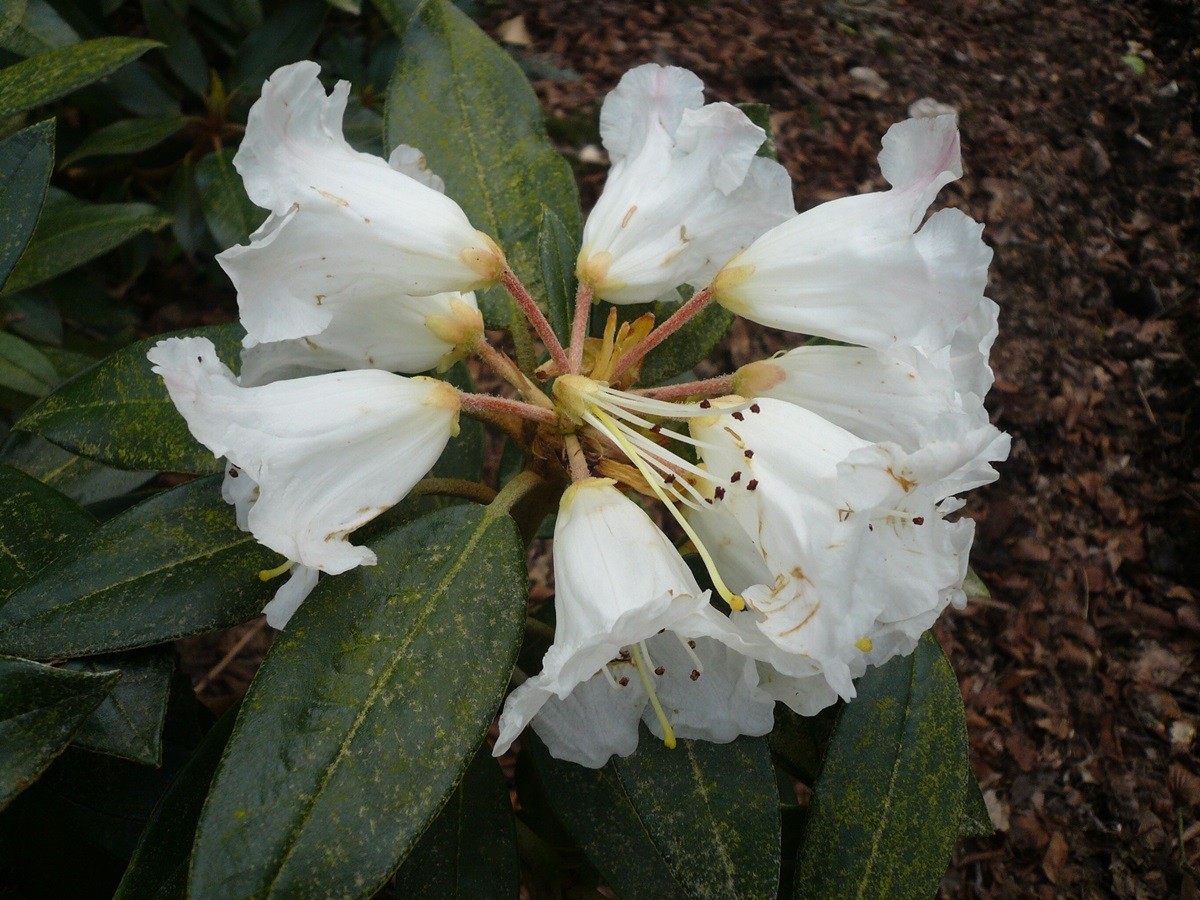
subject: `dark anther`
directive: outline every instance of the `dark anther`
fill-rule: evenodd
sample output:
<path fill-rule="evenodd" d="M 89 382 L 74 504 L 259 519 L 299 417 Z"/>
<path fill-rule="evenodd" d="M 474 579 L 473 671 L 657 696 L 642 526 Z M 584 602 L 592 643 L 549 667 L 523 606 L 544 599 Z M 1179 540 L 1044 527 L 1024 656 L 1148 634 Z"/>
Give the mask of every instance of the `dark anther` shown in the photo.
<path fill-rule="evenodd" d="M 752 413 L 759 413 L 761 410 L 758 404 L 754 402 L 749 408 Z"/>
<path fill-rule="evenodd" d="M 751 479 L 747 485 L 747 491 L 753 491 L 757 488 L 758 484 L 758 479 Z"/>
<path fill-rule="evenodd" d="M 733 418 L 739 421 L 744 421 L 744 415 L 739 411 L 732 413 Z"/>
<path fill-rule="evenodd" d="M 740 471 L 735 471 L 730 478 L 730 482 L 733 483 L 740 481 L 742 474 Z"/>
<path fill-rule="evenodd" d="M 657 666 L 654 671 L 657 676 L 661 676 L 665 674 L 665 667 L 661 666 Z"/>
<path fill-rule="evenodd" d="M 703 409 L 708 409 L 711 407 L 711 403 L 708 399 L 700 400 L 699 406 Z"/>
<path fill-rule="evenodd" d="M 239 471 L 235 468 L 231 468 L 228 473 L 229 477 L 235 478 L 239 477 Z"/>
<path fill-rule="evenodd" d="M 689 648 L 691 649 L 695 649 L 696 645 L 696 644 L 695 640 L 688 640 L 687 643 Z"/>
<path fill-rule="evenodd" d="M 650 431 L 655 434 L 661 433 L 662 428 L 662 424 L 656 424 L 650 428 Z"/>
<path fill-rule="evenodd" d="M 623 687 L 628 686 L 629 682 L 629 678 L 627 676 L 623 676 L 618 680 L 618 684 Z"/>
<path fill-rule="evenodd" d="M 630 658 L 630 651 L 625 649 L 618 651 L 621 658 L 626 660 Z"/>
<path fill-rule="evenodd" d="M 744 454 L 745 458 L 749 459 L 753 458 L 754 452 L 752 449 L 745 449 Z"/>
<path fill-rule="evenodd" d="M 697 669 L 693 669 L 690 674 L 690 678 L 693 682 L 698 680 L 701 674 Z"/>
<path fill-rule="evenodd" d="M 673 483 L 676 479 L 676 475 L 672 473 L 668 473 L 664 478 L 664 483 L 669 484 Z"/>
<path fill-rule="evenodd" d="M 920 526 L 924 524 L 924 517 L 920 516 L 917 516 L 912 519 L 914 525 Z"/>
<path fill-rule="evenodd" d="M 873 526 L 872 524 L 868 524 L 868 529 L 873 532 Z"/>
<path fill-rule="evenodd" d="M 723 487 L 717 486 L 714 491 L 715 499 L 719 500 L 723 500 L 725 496 L 726 492 Z"/>

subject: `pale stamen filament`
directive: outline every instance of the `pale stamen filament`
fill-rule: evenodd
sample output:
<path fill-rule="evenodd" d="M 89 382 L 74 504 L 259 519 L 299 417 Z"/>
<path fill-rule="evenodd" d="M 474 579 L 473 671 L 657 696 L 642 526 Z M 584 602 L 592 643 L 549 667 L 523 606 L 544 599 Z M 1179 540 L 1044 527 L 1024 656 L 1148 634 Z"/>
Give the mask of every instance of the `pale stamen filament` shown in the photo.
<path fill-rule="evenodd" d="M 697 510 L 705 499 L 687 479 L 679 477 L 680 473 L 691 473 L 700 478 L 711 478 L 708 474 L 677 457 L 668 462 L 657 455 L 663 452 L 661 447 L 636 432 L 623 428 L 600 409 L 593 412 L 586 412 L 583 417 L 586 422 L 624 451 L 639 468 L 659 497 L 667 502 L 658 485 L 662 485 L 677 501 Z M 630 454 L 631 443 L 641 449 L 641 454 Z M 654 477 L 646 473 L 643 464 L 648 465 L 654 470 Z M 683 496 L 681 490 L 691 494 L 691 498 Z M 641 457 L 640 463 L 635 455 Z"/>
<path fill-rule="evenodd" d="M 619 443 L 626 454 L 639 470 L 650 486 L 690 539 L 704 562 L 717 592 L 733 611 L 745 609 L 745 602 L 742 597 L 732 592 L 723 581 L 711 556 L 698 535 L 675 505 L 668 497 L 653 472 L 630 442 L 623 437 L 618 427 L 604 411 L 597 409 L 593 414 L 608 426 L 611 437 Z"/>
<path fill-rule="evenodd" d="M 258 576 L 261 581 L 269 581 L 290 571 L 296 563 L 291 560 L 286 560 L 285 562 L 276 567 L 259 571 Z"/>
<path fill-rule="evenodd" d="M 610 687 L 617 690 L 618 685 L 614 677 L 611 672 L 609 664 L 606 663 L 601 670 Z"/>
<path fill-rule="evenodd" d="M 694 642 L 686 638 L 677 632 L 673 632 L 689 656 L 697 673 L 703 673 L 704 667 L 693 646 Z"/>
<path fill-rule="evenodd" d="M 640 642 L 631 646 L 633 661 L 643 685 L 646 690 L 657 718 L 663 731 L 663 743 L 669 749 L 675 749 L 677 743 L 674 731 L 668 720 L 655 691 L 650 674 L 648 659 L 644 642 Z"/>

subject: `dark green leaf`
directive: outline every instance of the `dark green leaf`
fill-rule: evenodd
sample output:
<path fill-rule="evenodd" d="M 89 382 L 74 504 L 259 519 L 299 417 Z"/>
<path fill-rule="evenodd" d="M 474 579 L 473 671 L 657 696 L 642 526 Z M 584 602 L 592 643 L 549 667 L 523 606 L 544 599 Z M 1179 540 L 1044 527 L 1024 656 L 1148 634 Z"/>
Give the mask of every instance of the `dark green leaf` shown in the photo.
<path fill-rule="evenodd" d="M 123 653 L 66 661 L 62 669 L 92 673 L 119 671 L 122 679 L 77 732 L 73 740 L 75 746 L 153 766 L 159 765 L 162 757 L 162 732 L 175 664 L 174 652 L 171 648 L 155 647 Z"/>
<path fill-rule="evenodd" d="M 965 781 L 962 816 L 959 826 L 959 838 L 985 838 L 995 834 L 995 829 L 983 794 L 973 773 L 968 772 Z"/>
<path fill-rule="evenodd" d="M 520 895 L 520 875 L 512 808 L 508 786 L 497 762 L 491 757 L 489 745 L 485 742 L 477 752 L 455 791 L 397 872 L 393 895 L 399 897 L 436 897 L 440 900 L 510 900 Z"/>
<path fill-rule="evenodd" d="M 175 134 L 187 124 L 187 120 L 178 116 L 129 119 L 114 122 L 91 133 L 69 154 L 62 161 L 59 167 L 64 167 L 83 159 L 96 156 L 136 154 L 155 146 Z"/>
<path fill-rule="evenodd" d="M 32 293 L 0 294 L 0 318 L 6 319 L 12 332 L 36 343 L 48 344 L 58 347 L 62 344 L 63 330 L 63 320 L 53 300 L 41 292 Z"/>
<path fill-rule="evenodd" d="M 775 779 L 765 739 L 741 739 L 729 745 L 684 740 L 671 752 L 644 730 L 638 749 L 630 758 L 613 760 L 599 771 L 553 759 L 538 739 L 527 733 L 539 779 L 554 811 L 621 898 L 702 897 L 774 897 L 779 868 L 780 827 Z"/>
<path fill-rule="evenodd" d="M 389 150 L 404 142 L 424 152 L 432 170 L 444 179 L 447 193 L 461 205 L 475 227 L 494 237 L 506 253 L 511 267 L 537 297 L 539 277 L 538 233 L 543 204 L 559 216 L 571 236 L 579 235 L 579 203 L 574 178 L 567 163 L 555 152 L 548 139 L 537 98 L 515 62 L 448 0 L 430 0 L 410 23 L 405 34 L 400 59 L 389 84 L 385 112 L 386 146 Z M 479 298 L 486 321 L 501 326 L 510 320 L 510 301 L 494 291 Z"/>
<path fill-rule="evenodd" d="M 372 4 L 397 35 L 403 36 L 413 15 L 417 12 L 421 5 L 421 0 L 372 0 Z"/>
<path fill-rule="evenodd" d="M 649 353 L 643 361 L 639 383 L 646 385 L 660 384 L 691 370 L 701 361 L 710 357 L 724 338 L 737 316 L 715 303 L 710 304 L 669 338 Z M 680 301 L 622 306 L 618 308 L 620 321 L 630 321 L 648 311 L 654 313 L 656 322 L 661 323 L 679 308 Z M 602 304 L 600 308 L 607 315 L 608 305 Z"/>
<path fill-rule="evenodd" d="M 185 897 L 189 861 L 197 823 L 213 777 L 232 730 L 238 709 L 234 706 L 210 730 L 202 743 L 163 796 L 147 823 L 113 900 L 162 900 Z"/>
<path fill-rule="evenodd" d="M 857 896 L 933 897 L 948 865 L 961 820 L 967 764 L 967 742 L 963 706 L 955 674 L 933 635 L 926 633 L 911 656 L 896 658 L 858 680 L 858 697 L 845 705 L 834 730 L 814 792 L 796 860 L 795 898 Z"/>
<path fill-rule="evenodd" d="M 815 716 L 801 716 L 779 703 L 775 713 L 775 726 L 768 739 L 772 752 L 782 760 L 787 771 L 807 785 L 812 786 L 815 782 L 837 718 L 839 706 L 830 707 Z"/>
<path fill-rule="evenodd" d="M 253 204 L 245 192 L 242 180 L 232 165 L 232 153 L 226 149 L 220 149 L 204 157 L 195 167 L 195 181 L 205 219 L 218 247 L 224 248 L 243 243 L 267 216 L 267 212 Z"/>
<path fill-rule="evenodd" d="M 8 0 L 0 9 L 0 43 L 6 40 L 13 32 L 21 21 L 26 11 L 27 0 Z"/>
<path fill-rule="evenodd" d="M 524 552 L 513 520 L 484 507 L 462 505 L 439 511 L 372 541 L 380 562 L 322 582 L 276 640 L 250 688 L 198 828 L 189 888 L 191 896 L 368 896 L 390 875 L 442 806 L 484 736 L 507 683 L 522 635 L 525 593 Z"/>
<path fill-rule="evenodd" d="M 183 13 L 187 3 L 181 5 L 165 0 L 142 0 L 143 15 L 151 36 L 164 44 L 163 55 L 171 69 L 191 92 L 202 97 L 209 84 L 209 67 L 198 43 L 191 33 Z"/>
<path fill-rule="evenodd" d="M 145 203 L 92 204 L 75 198 L 61 191 L 52 189 L 48 193 L 41 217 L 24 253 L 10 275 L 4 290 L 11 292 L 31 287 L 92 260 L 115 248 L 144 231 L 156 231 L 170 223 L 170 217 L 156 207 Z"/>
<path fill-rule="evenodd" d="M 188 867 L 195 828 L 215 770 L 229 737 L 238 709 L 236 703 L 209 731 L 163 794 L 147 820 L 129 863 L 113 896 L 116 900 L 185 900 Z"/>
<path fill-rule="evenodd" d="M 65 747 L 75 731 L 104 698 L 121 676 L 114 672 L 98 674 L 70 672 L 22 659 L 0 656 L 0 810 L 31 783 Z"/>
<path fill-rule="evenodd" d="M 71 500 L 49 487 L 8 465 L 0 465 L 0 601 L 7 597 L 65 550 L 88 534 L 95 526 L 95 520 Z"/>
<path fill-rule="evenodd" d="M 199 480 L 157 495 L 106 522 L 59 557 L 57 562 L 14 593 L 0 609 L 0 651 L 41 658 L 82 656 L 139 647 L 237 624 L 254 617 L 272 594 L 272 587 L 261 582 L 256 573 L 279 562 L 279 557 L 237 528 L 233 511 L 220 497 L 218 476 Z"/>
<path fill-rule="evenodd" d="M 244 86 L 252 94 L 256 95 L 267 77 L 280 66 L 306 58 L 317 39 L 327 8 L 323 0 L 293 0 L 281 5 L 279 9 L 251 33 L 235 55 L 229 88 L 233 90 Z"/>
<path fill-rule="evenodd" d="M 13 430 L 0 445 L 0 462 L 13 466 L 63 494 L 80 505 L 88 505 L 124 495 L 149 481 L 155 473 L 117 470 L 65 450 L 36 435 Z"/>
<path fill-rule="evenodd" d="M 148 50 L 159 45 L 156 41 L 121 37 L 103 37 L 48 51 L 0 70 L 0 119 L 7 118 L 52 101 L 100 79 L 142 55 Z"/>
<path fill-rule="evenodd" d="M 24 340 L 6 332 L 0 332 L 0 386 L 33 397 L 41 397 L 48 393 L 60 380 L 53 365 L 42 352 Z"/>
<path fill-rule="evenodd" d="M 9 34 L 0 39 L 0 46 L 21 57 L 29 57 L 45 51 L 75 43 L 79 40 L 79 36 L 45 0 L 28 0 L 19 22 Z"/>
<path fill-rule="evenodd" d="M 20 131 L 0 143 L 0 287 L 2 287 L 25 248 L 36 226 L 53 165 L 54 143 L 54 120 L 48 120 Z"/>
<path fill-rule="evenodd" d="M 175 409 L 160 378 L 153 374 L 145 354 L 160 338 L 151 338 L 131 345 L 76 377 L 26 411 L 14 428 L 39 434 L 71 452 L 123 469 L 207 474 L 221 471 L 221 465 L 211 452 L 192 437 L 182 416 Z M 213 326 L 176 333 L 206 337 L 214 342 L 223 361 L 232 365 L 240 349 L 241 331 L 237 326 Z"/>
<path fill-rule="evenodd" d="M 111 897 L 125 864 L 132 855 L 144 826 L 158 801 L 202 741 L 201 723 L 211 717 L 197 702 L 186 677 L 177 678 L 173 684 L 163 738 L 163 763 L 158 768 L 69 747 L 31 788 L 12 804 L 6 824 L 21 823 L 22 856 L 41 858 L 42 873 L 37 883 L 47 885 L 35 895 L 53 897 Z M 58 883 L 72 880 L 74 866 L 63 866 L 63 859 L 74 860 L 76 853 L 92 849 L 94 858 L 120 861 L 120 868 L 101 884 L 85 884 L 83 892 L 62 890 Z M 26 843 L 26 834 L 37 835 L 36 843 Z"/>
<path fill-rule="evenodd" d="M 478 420 L 462 417 L 459 424 L 459 434 L 451 439 L 438 461 L 430 472 L 430 477 L 456 478 L 471 481 L 482 480 L 486 434 L 484 427 Z M 460 390 L 472 392 L 476 389 L 469 371 L 463 363 L 458 363 L 442 377 Z"/>
<path fill-rule="evenodd" d="M 549 320 L 561 343 L 566 347 L 570 341 L 576 291 L 575 263 L 578 252 L 578 245 L 558 215 L 543 204 L 538 246 L 541 276 L 546 293 Z"/>

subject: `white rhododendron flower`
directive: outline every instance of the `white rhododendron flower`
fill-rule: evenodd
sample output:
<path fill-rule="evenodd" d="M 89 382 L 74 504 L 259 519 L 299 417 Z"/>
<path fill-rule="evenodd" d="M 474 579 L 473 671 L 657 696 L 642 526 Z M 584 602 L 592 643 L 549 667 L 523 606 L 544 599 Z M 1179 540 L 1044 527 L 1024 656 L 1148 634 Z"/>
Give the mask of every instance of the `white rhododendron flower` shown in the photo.
<path fill-rule="evenodd" d="M 347 542 L 350 533 L 399 501 L 436 462 L 456 428 L 460 401 L 454 388 L 431 378 L 410 378 L 372 370 L 320 375 L 243 388 L 217 356 L 212 342 L 201 338 L 177 338 L 159 342 L 147 355 L 195 437 L 218 457 L 224 457 L 258 488 L 252 502 L 242 501 L 246 528 L 264 545 L 305 566 L 333 574 L 377 562 L 373 551 Z"/>
<path fill-rule="evenodd" d="M 423 297 L 412 297 L 404 295 L 378 296 L 356 302 L 351 309 L 339 308 L 322 331 L 310 337 L 256 344 L 243 349 L 239 380 L 244 385 L 253 385 L 325 371 L 370 368 L 409 374 L 424 372 L 454 360 L 464 331 L 473 328 L 479 335 L 483 335 L 483 322 L 474 294 L 445 293 Z M 439 327 L 444 321 L 456 324 L 461 328 L 447 330 Z"/>
<path fill-rule="evenodd" d="M 554 540 L 556 634 L 539 675 L 520 685 L 506 701 L 494 754 L 501 755 L 530 721 L 555 756 L 599 767 L 614 753 L 628 755 L 637 744 L 637 722 L 643 719 L 654 733 L 674 744 L 674 736 L 729 742 L 739 734 L 764 734 L 772 727 L 772 702 L 756 688 L 757 676 L 753 661 L 729 649 L 722 640 L 731 634 L 725 620 L 708 605 L 708 592 L 701 590 L 678 552 L 647 515 L 605 479 L 590 478 L 572 484 L 562 498 Z M 599 724 L 585 732 L 573 724 L 591 717 Z"/>
<path fill-rule="evenodd" d="M 410 147 L 397 147 L 390 162 L 352 149 L 342 135 L 341 125 L 350 85 L 341 81 L 328 96 L 317 78 L 319 67 L 313 62 L 301 62 L 278 69 L 264 85 L 262 96 L 251 109 L 245 137 L 233 161 L 252 202 L 272 212 L 247 245 L 224 250 L 217 258 L 236 286 L 247 345 L 314 336 L 329 326 L 338 304 L 368 304 L 357 313 L 370 316 L 371 306 L 400 294 L 409 297 L 470 290 L 496 280 L 504 268 L 504 256 L 489 237 L 475 230 L 457 203 L 440 193 L 440 180 L 423 172 Z"/>
<path fill-rule="evenodd" d="M 595 767 L 635 751 L 642 722 L 670 748 L 680 738 L 725 742 L 770 731 L 777 701 L 806 716 L 856 694 L 855 679 L 899 654 L 909 654 L 947 605 L 962 606 L 974 524 L 958 516 L 964 492 L 994 480 L 1010 440 L 990 423 L 983 400 L 993 381 L 988 355 L 997 333 L 998 306 L 984 296 L 990 255 L 977 224 L 955 209 L 925 215 L 939 190 L 962 174 L 955 117 L 908 119 L 887 131 L 879 161 L 890 190 L 832 201 L 796 216 L 784 168 L 756 155 L 766 135 L 734 106 L 704 103 L 701 80 L 683 69 L 648 65 L 630 71 L 603 103 L 600 130 L 612 162 L 607 185 L 583 228 L 573 322 L 550 321 L 490 238 L 475 230 L 416 148 L 398 147 L 387 162 L 351 149 L 340 131 L 349 86 L 342 82 L 327 95 L 311 62 L 278 69 L 264 87 L 235 160 L 250 198 L 271 213 L 248 246 L 231 248 L 218 257 L 236 286 L 246 337 L 237 378 L 202 338 L 165 339 L 147 354 L 196 438 L 227 463 L 222 492 L 242 528 L 286 559 L 262 578 L 291 573 L 264 611 L 271 626 L 283 627 L 320 578 L 376 562 L 371 549 L 349 543 L 349 534 L 403 498 L 433 467 L 457 428 L 459 410 L 500 428 L 523 449 L 525 470 L 495 490 L 476 476 L 431 478 L 420 490 L 453 494 L 512 516 L 531 534 L 545 507 L 522 498 L 563 489 L 554 536 L 554 639 L 535 676 L 519 673 L 501 714 L 494 754 L 503 755 L 529 724 L 556 757 Z M 803 345 L 702 381 L 636 388 L 655 350 L 713 301 L 758 323 L 844 343 Z M 550 361 L 534 371 L 535 348 L 519 339 L 517 362 L 489 341 L 472 289 L 492 283 L 507 291 L 545 346 Z M 587 311 L 596 299 L 623 305 L 666 298 L 685 284 L 697 290 L 664 321 L 610 317 L 601 337 L 589 337 Z M 443 381 L 411 374 L 445 367 L 472 354 L 508 384 L 507 396 L 459 391 Z M 702 589 L 677 548 L 640 503 L 672 516 L 711 577 L 712 591 Z"/>
<path fill-rule="evenodd" d="M 681 68 L 646 65 L 630 70 L 604 102 L 601 113 L 601 134 L 612 164 L 604 190 L 585 224 L 577 270 L 581 280 L 590 283 L 595 296 L 617 304 L 656 300 L 683 284 L 703 285 L 729 257 L 772 226 L 795 215 L 788 173 L 776 162 L 755 156 L 766 135 L 738 108 L 726 103 L 703 104 L 703 83 L 692 73 Z"/>
<path fill-rule="evenodd" d="M 724 265 L 712 283 L 715 299 L 731 311 L 765 325 L 881 349 L 908 344 L 932 354 L 949 345 L 952 335 L 981 305 L 992 251 L 981 241 L 982 226 L 953 208 L 939 211 L 921 226 L 923 215 L 940 188 L 962 174 L 955 116 L 911 119 L 893 126 L 884 138 L 879 165 L 892 190 L 837 199 L 818 206 L 774 228 Z"/>
<path fill-rule="evenodd" d="M 989 425 L 928 437 L 925 444 L 911 453 L 896 443 L 871 443 L 797 405 L 764 397 L 744 411 L 691 420 L 692 434 L 703 442 L 700 455 L 719 488 L 710 505 L 688 514 L 726 579 L 744 599 L 749 610 L 732 614 L 731 620 L 749 642 L 740 648 L 778 670 L 771 692 L 805 714 L 815 711 L 814 690 L 827 701 L 855 696 L 852 679 L 897 653 L 908 653 L 947 603 L 960 603 L 974 525 L 968 521 L 950 522 L 944 516 L 958 507 L 953 495 L 996 479 L 990 463 L 1008 456 L 1008 438 Z M 770 644 L 757 644 L 747 629 L 750 623 Z M 813 676 L 819 671 L 835 693 L 825 690 Z M 723 398 L 714 407 L 734 405 L 739 398 Z"/>

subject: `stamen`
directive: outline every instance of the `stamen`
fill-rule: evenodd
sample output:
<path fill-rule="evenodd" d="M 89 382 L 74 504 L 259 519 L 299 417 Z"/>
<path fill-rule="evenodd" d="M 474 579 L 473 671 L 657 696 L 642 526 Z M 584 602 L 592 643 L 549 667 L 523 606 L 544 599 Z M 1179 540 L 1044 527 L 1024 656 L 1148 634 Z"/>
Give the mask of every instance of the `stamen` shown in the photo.
<path fill-rule="evenodd" d="M 643 657 L 648 668 L 656 671 L 657 675 L 657 669 L 644 641 L 641 641 L 638 646 L 641 650 Z"/>
<path fill-rule="evenodd" d="M 742 597 L 732 592 L 726 585 L 718 572 L 714 561 L 699 536 L 672 502 L 667 498 L 666 493 L 653 476 L 650 469 L 629 441 L 626 440 L 610 417 L 601 410 L 597 409 L 594 414 L 611 432 L 610 436 L 614 438 L 645 478 L 652 489 L 691 540 L 705 564 L 717 592 L 732 610 L 738 611 L 745 609 L 745 602 Z"/>
<path fill-rule="evenodd" d="M 694 664 L 697 676 L 703 672 L 703 664 L 694 650 L 696 641 L 687 639 L 675 631 L 676 636 Z"/>
<path fill-rule="evenodd" d="M 617 689 L 618 685 L 610 670 L 609 666 L 607 663 L 602 667 L 602 671 L 611 688 Z"/>
<path fill-rule="evenodd" d="M 645 649 L 644 642 L 640 642 L 632 647 L 633 659 L 639 675 L 647 692 L 656 716 L 662 728 L 664 745 L 669 749 L 675 749 L 677 743 L 674 731 L 667 718 L 655 691 L 645 663 L 642 654 Z"/>
<path fill-rule="evenodd" d="M 291 570 L 296 563 L 291 560 L 287 560 L 283 563 L 275 568 L 260 570 L 258 576 L 262 582 L 269 581 L 286 573 Z"/>

